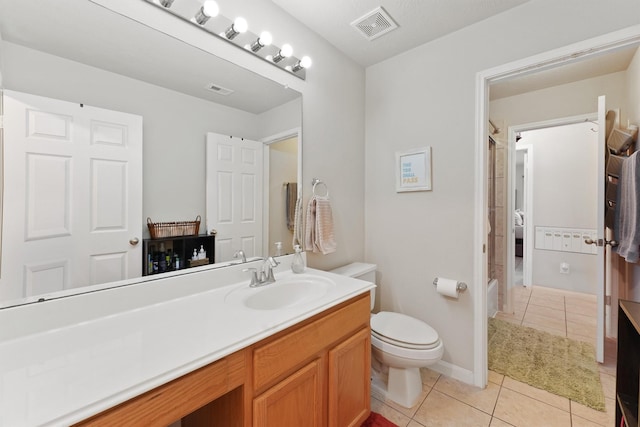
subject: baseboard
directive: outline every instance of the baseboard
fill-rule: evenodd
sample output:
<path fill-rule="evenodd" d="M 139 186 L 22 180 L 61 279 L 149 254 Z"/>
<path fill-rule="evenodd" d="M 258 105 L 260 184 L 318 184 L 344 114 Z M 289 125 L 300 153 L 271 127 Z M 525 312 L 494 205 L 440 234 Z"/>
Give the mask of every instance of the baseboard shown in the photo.
<path fill-rule="evenodd" d="M 441 360 L 437 363 L 428 367 L 430 369 L 448 377 L 455 379 L 468 384 L 473 385 L 474 383 L 474 376 L 472 371 L 465 369 L 447 362 Z"/>

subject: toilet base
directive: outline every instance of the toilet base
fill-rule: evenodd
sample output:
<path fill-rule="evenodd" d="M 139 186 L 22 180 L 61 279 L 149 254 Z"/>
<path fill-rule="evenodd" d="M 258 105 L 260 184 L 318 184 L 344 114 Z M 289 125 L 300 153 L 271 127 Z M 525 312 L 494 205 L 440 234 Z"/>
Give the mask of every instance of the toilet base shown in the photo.
<path fill-rule="evenodd" d="M 371 385 L 375 393 L 406 408 L 411 408 L 417 404 L 422 390 L 422 382 L 419 368 L 405 368 L 403 369 L 388 367 L 388 372 L 380 372 L 376 370 L 372 370 L 372 380 Z"/>

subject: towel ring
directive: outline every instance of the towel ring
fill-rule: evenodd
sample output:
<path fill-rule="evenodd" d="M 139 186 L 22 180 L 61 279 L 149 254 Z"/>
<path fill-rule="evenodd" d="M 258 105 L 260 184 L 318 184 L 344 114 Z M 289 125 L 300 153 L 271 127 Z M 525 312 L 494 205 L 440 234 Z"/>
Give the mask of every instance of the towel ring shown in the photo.
<path fill-rule="evenodd" d="M 313 196 L 328 197 L 329 195 L 329 191 L 327 186 L 324 182 L 317 178 L 313 178 L 312 183 L 313 186 L 312 190 Z M 319 196 L 321 195 L 316 194 L 316 187 L 319 185 L 324 185 L 326 193 L 324 196 Z"/>

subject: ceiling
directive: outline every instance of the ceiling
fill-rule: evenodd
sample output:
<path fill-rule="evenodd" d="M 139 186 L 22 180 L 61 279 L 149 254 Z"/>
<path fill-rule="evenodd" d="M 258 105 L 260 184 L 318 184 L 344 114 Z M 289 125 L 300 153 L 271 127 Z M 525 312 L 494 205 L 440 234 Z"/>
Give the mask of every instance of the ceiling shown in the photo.
<path fill-rule="evenodd" d="M 511 9 L 529 1 L 526 0 L 322 0 L 271 0 L 358 63 L 365 67 L 370 66 L 455 31 Z M 626 70 L 638 47 L 633 47 L 603 55 L 597 55 L 566 65 L 495 83 L 490 86 L 490 100 L 507 97 L 607 74 Z M 399 28 L 372 40 L 367 39 L 350 25 L 354 21 L 380 6 L 394 19 Z"/>
<path fill-rule="evenodd" d="M 276 4 L 321 36 L 358 63 L 365 67 L 372 65 L 428 42 L 527 2 L 529 0 L 348 0 L 271 0 Z M 375 9 L 381 5 L 399 27 L 376 39 L 369 41 L 349 24 Z"/>
<path fill-rule="evenodd" d="M 31 0 L 0 0 L 0 31 L 3 40 L 106 70 L 220 104 L 258 114 L 299 97 L 299 93 L 247 70 L 122 16 L 86 0 L 57 0 L 53 1 Z M 205 89 L 210 83 L 234 90 L 233 94 L 225 97 Z M 176 25 L 188 25 L 178 20 Z M 199 0 L 178 0 L 195 2 Z"/>
<path fill-rule="evenodd" d="M 231 107 L 258 114 L 298 97 L 298 93 L 260 76 L 110 11 L 87 0 L 0 0 L 0 28 L 3 40 L 46 52 Z M 371 65 L 468 25 L 522 4 L 528 0 L 325 0 L 271 0 L 364 66 Z M 538 72 L 493 84 L 490 89 L 491 99 L 497 99 L 615 72 L 626 70 L 635 52 L 633 48 L 604 55 L 598 55 L 562 67 Z M 351 22 L 381 5 L 398 24 L 398 28 L 370 42 L 350 26 Z M 222 96 L 204 89 L 211 83 L 235 90 L 231 96 Z M 195 9 L 201 0 L 176 0 Z"/>

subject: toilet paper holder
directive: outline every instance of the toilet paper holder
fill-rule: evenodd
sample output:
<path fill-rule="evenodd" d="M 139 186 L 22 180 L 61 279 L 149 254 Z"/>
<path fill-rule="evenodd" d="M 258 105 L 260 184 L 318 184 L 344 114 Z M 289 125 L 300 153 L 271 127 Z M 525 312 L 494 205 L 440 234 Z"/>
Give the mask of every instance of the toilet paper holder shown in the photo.
<path fill-rule="evenodd" d="M 459 282 L 459 280 L 456 285 L 456 289 L 458 292 L 462 292 L 466 290 L 467 288 L 467 284 L 463 282 Z M 437 286 L 438 280 L 437 276 L 433 281 L 433 285 L 436 286 Z"/>

